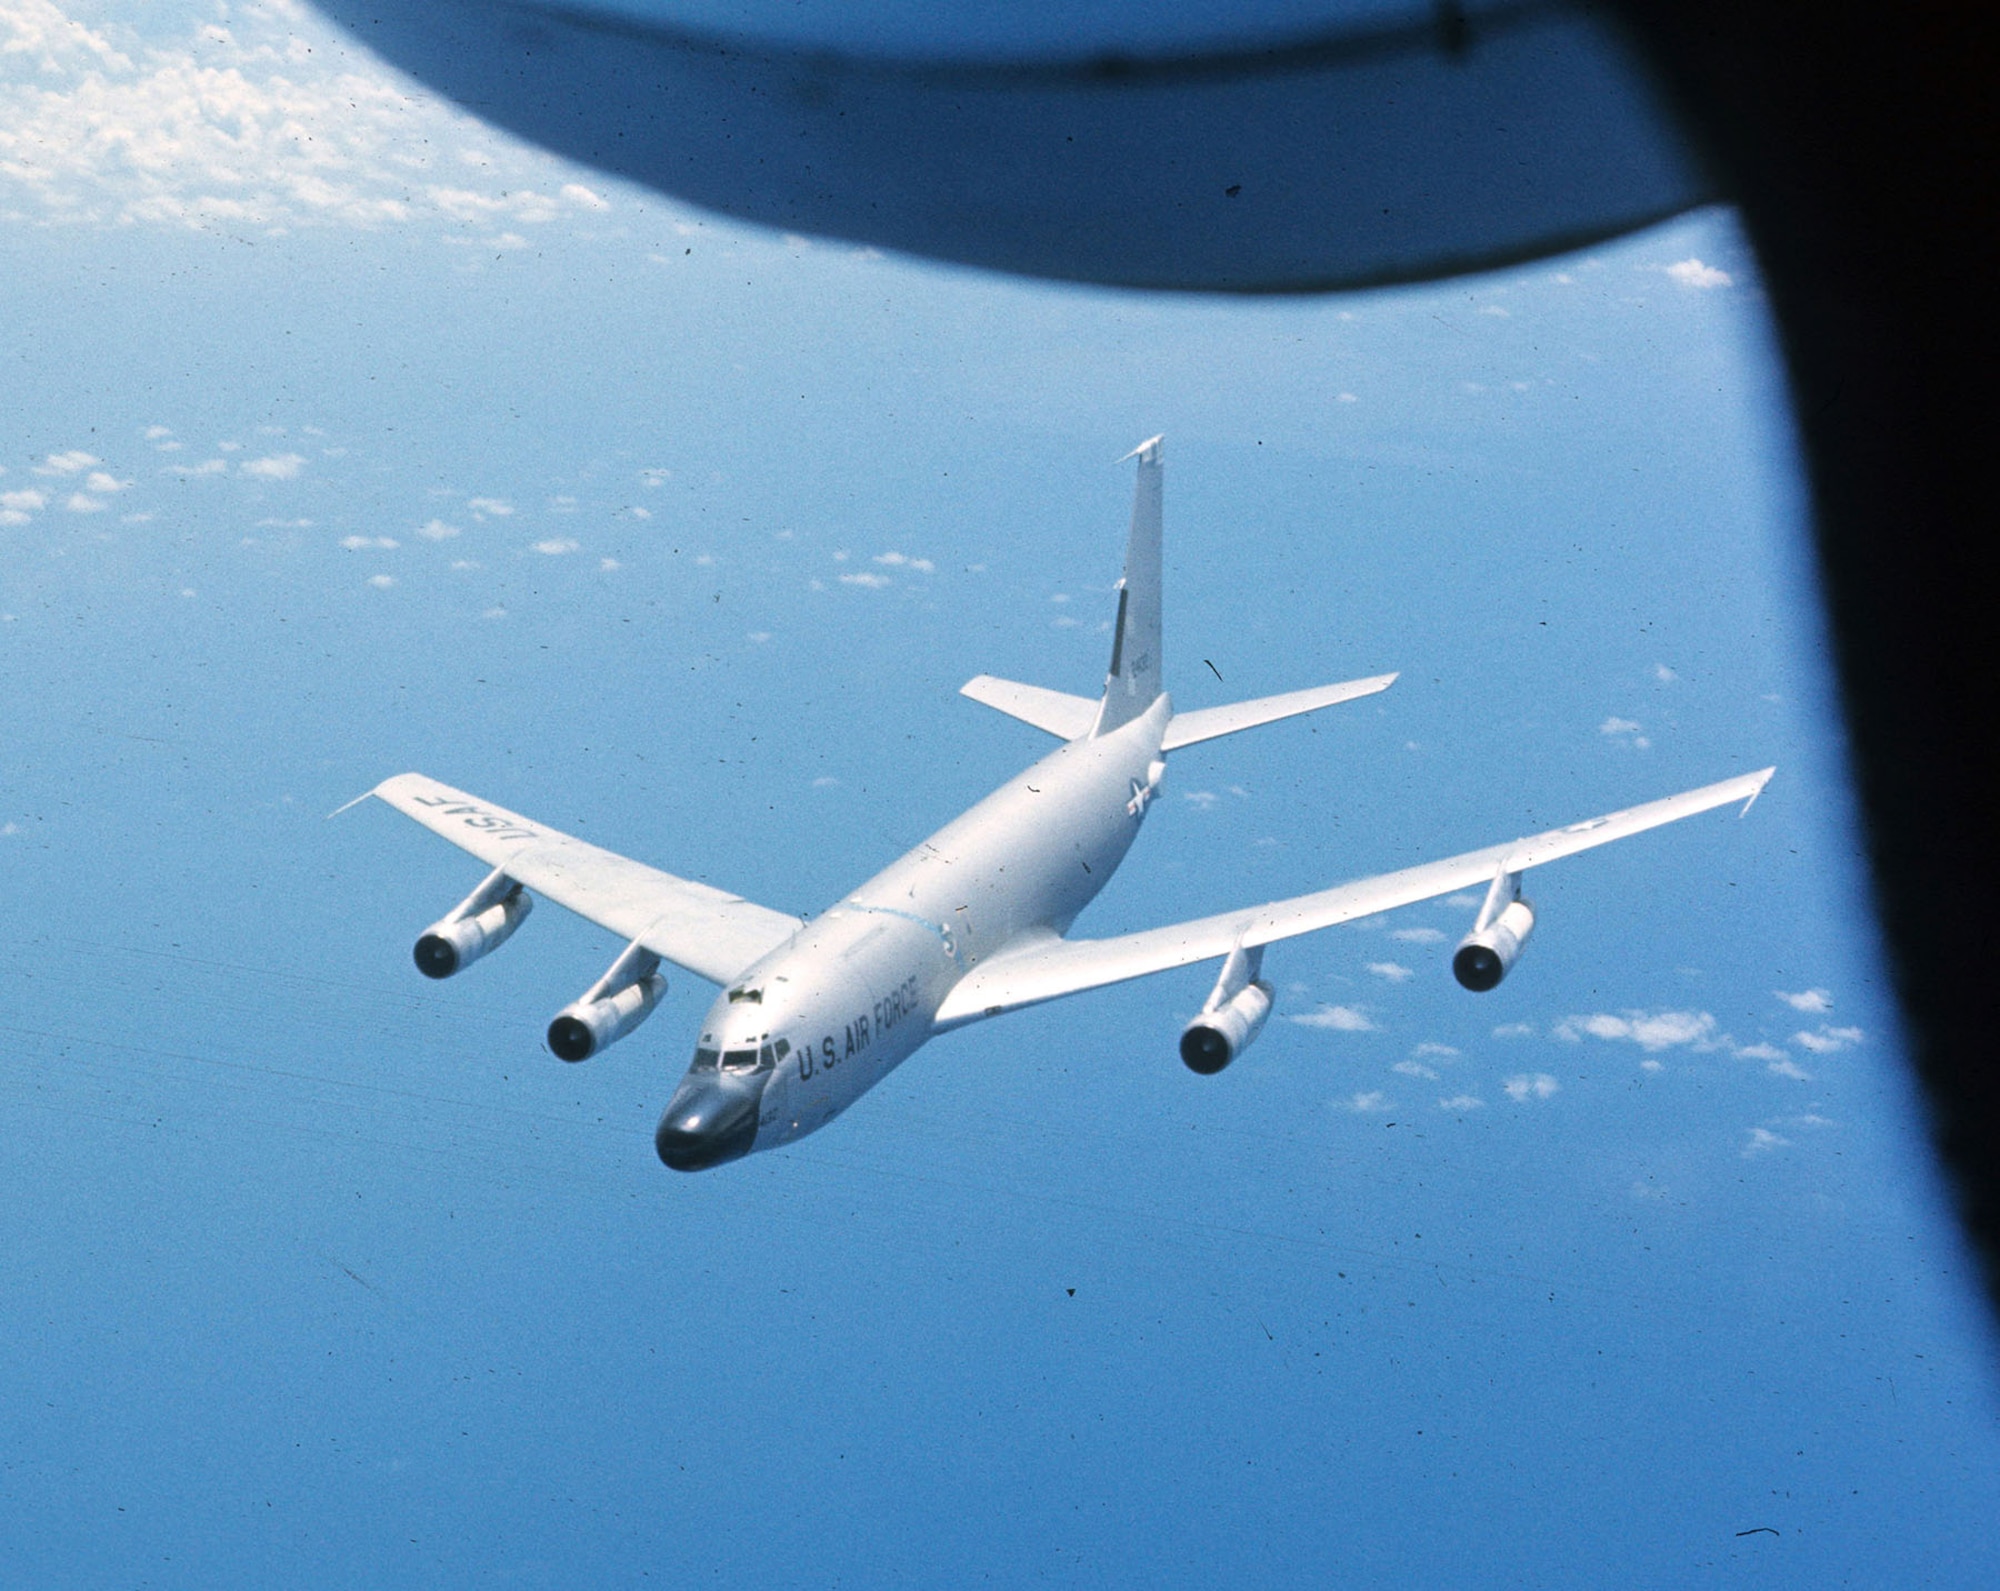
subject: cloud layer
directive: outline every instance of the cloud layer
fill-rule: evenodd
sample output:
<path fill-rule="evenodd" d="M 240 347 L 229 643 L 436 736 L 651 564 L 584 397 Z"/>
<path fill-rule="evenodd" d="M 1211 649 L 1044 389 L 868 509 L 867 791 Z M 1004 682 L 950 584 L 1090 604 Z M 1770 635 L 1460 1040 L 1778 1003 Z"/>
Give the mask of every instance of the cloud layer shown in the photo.
<path fill-rule="evenodd" d="M 205 229 L 272 231 L 324 226 L 379 228 L 423 221 L 475 230 L 490 244 L 502 230 L 595 216 L 610 207 L 604 197 L 562 177 L 556 163 L 505 139 L 393 77 L 296 0 L 264 0 L 232 9 L 227 27 L 211 24 L 181 38 L 151 43 L 123 21 L 86 27 L 51 0 L 0 0 L 0 220 L 77 225 L 165 224 Z"/>

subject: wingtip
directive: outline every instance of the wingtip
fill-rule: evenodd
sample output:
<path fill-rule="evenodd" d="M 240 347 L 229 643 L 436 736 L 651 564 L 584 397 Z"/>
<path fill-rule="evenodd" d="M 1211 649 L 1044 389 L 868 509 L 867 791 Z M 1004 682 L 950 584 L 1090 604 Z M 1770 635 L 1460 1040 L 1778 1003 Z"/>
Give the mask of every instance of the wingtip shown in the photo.
<path fill-rule="evenodd" d="M 326 815 L 327 820 L 334 818 L 365 801 L 376 794 L 376 786 L 370 789 L 338 807 Z"/>
<path fill-rule="evenodd" d="M 1757 800 L 1776 771 L 1776 766 L 1772 765 L 1749 776 L 1753 783 L 1747 798 L 1739 812 L 1739 817 L 1745 816 Z"/>
<path fill-rule="evenodd" d="M 1164 433 L 1154 436 L 1141 443 L 1117 461 L 1121 463 L 1137 458 L 1143 463 L 1157 464 L 1161 461 Z"/>

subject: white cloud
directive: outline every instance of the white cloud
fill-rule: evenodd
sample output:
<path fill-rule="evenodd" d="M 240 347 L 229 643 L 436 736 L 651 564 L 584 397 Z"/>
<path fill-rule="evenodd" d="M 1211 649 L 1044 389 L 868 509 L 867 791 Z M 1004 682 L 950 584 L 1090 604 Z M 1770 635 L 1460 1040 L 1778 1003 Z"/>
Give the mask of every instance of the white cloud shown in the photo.
<path fill-rule="evenodd" d="M 1406 981 L 1416 976 L 1411 969 L 1392 962 L 1375 962 L 1366 964 L 1365 970 L 1373 975 L 1392 982 Z"/>
<path fill-rule="evenodd" d="M 1546 1073 L 1524 1074 L 1515 1075 L 1505 1079 L 1502 1086 L 1505 1093 L 1516 1102 L 1524 1102 L 1530 1099 L 1547 1099 L 1560 1090 L 1560 1085 L 1556 1078 Z"/>
<path fill-rule="evenodd" d="M 84 489 L 100 494 L 112 494 L 131 486 L 131 481 L 121 481 L 104 471 L 93 471 L 86 480 Z"/>
<path fill-rule="evenodd" d="M 1510 1038 L 1533 1037 L 1535 1030 L 1532 1025 L 1524 1023 L 1508 1023 L 1496 1027 L 1491 1031 L 1494 1038 Z"/>
<path fill-rule="evenodd" d="M 1678 679 L 1677 671 L 1662 663 L 1654 665 L 1653 672 L 1655 679 L 1662 683 L 1672 683 Z"/>
<path fill-rule="evenodd" d="M 1794 993 L 1781 990 L 1773 990 L 1776 997 L 1796 1011 L 1811 1014 L 1820 1014 L 1830 1010 L 1833 1002 L 1829 991 L 1822 988 L 1813 988 Z"/>
<path fill-rule="evenodd" d="M 341 540 L 340 545 L 349 550 L 379 549 L 396 550 L 400 545 L 395 539 L 387 537 L 369 537 L 358 535 L 351 535 Z"/>
<path fill-rule="evenodd" d="M 1665 273 L 1682 286 L 1698 289 L 1712 289 L 1733 286 L 1733 278 L 1726 271 L 1707 265 L 1696 256 L 1664 267 Z"/>
<path fill-rule="evenodd" d="M 1448 936 L 1441 931 L 1427 926 L 1392 930 L 1390 938 L 1403 942 L 1422 944 L 1433 944 L 1443 942 Z"/>
<path fill-rule="evenodd" d="M 1431 1080 L 1436 1080 L 1438 1075 L 1436 1071 L 1414 1060 L 1406 1059 L 1393 1064 L 1391 1070 L 1399 1074 Z"/>
<path fill-rule="evenodd" d="M 1483 1108 L 1484 1100 L 1469 1094 L 1460 1094 L 1449 1098 L 1439 1098 L 1438 1107 L 1443 1110 L 1460 1113 L 1474 1109 Z"/>
<path fill-rule="evenodd" d="M 170 473 L 186 476 L 207 476 L 225 474 L 228 466 L 222 458 L 213 458 L 196 465 L 173 465 L 168 467 Z"/>
<path fill-rule="evenodd" d="M 1461 1052 L 1458 1048 L 1447 1044 L 1429 1041 L 1424 1041 L 1413 1048 L 1412 1055 L 1444 1059 L 1454 1059 L 1460 1056 Z"/>
<path fill-rule="evenodd" d="M 1685 1044 L 1700 1050 L 1712 1049 L 1724 1041 L 1716 1032 L 1715 1018 L 1707 1012 L 1678 1011 L 1644 1012 L 1631 1010 L 1621 1015 L 1602 1013 L 1568 1016 L 1552 1030 L 1557 1038 L 1578 1043 L 1585 1035 L 1608 1041 L 1634 1042 L 1650 1053 Z"/>
<path fill-rule="evenodd" d="M 41 465 L 35 466 L 34 473 L 45 476 L 75 474 L 102 462 L 97 457 L 81 450 L 71 450 L 47 456 Z"/>
<path fill-rule="evenodd" d="M 47 501 L 45 494 L 38 490 L 23 489 L 0 493 L 0 507 L 24 514 L 42 509 Z"/>
<path fill-rule="evenodd" d="M 1763 1127 L 1747 1128 L 1747 1140 L 1741 1152 L 1744 1158 L 1752 1158 L 1790 1145 L 1789 1140 Z"/>
<path fill-rule="evenodd" d="M 598 566 L 601 572 L 614 572 L 623 567 L 618 559 L 611 557 L 601 557 Z"/>
<path fill-rule="evenodd" d="M 1358 398 L 1353 392 L 1343 391 L 1336 396 L 1336 401 L 1343 403 L 1353 403 L 1358 402 Z"/>
<path fill-rule="evenodd" d="M 482 611 L 481 618 L 487 620 L 499 620 L 507 617 L 507 610 L 502 606 L 494 606 Z"/>
<path fill-rule="evenodd" d="M 437 518 L 433 518 L 418 528 L 416 534 L 430 541 L 442 541 L 461 535 L 460 528 Z"/>
<path fill-rule="evenodd" d="M 1767 1043 L 1759 1043 L 1737 1049 L 1735 1053 L 1738 1058 L 1769 1061 L 1781 1060 L 1785 1058 L 1785 1052 Z"/>
<path fill-rule="evenodd" d="M 18 526 L 27 524 L 31 522 L 31 517 L 28 513 L 12 508 L 0 507 L 0 526 Z"/>
<path fill-rule="evenodd" d="M 648 488 L 658 488 L 673 476 L 672 470 L 664 468 L 649 468 L 639 471 L 640 479 Z"/>
<path fill-rule="evenodd" d="M 1771 1061 L 1766 1069 L 1773 1074 L 1801 1081 L 1810 1081 L 1812 1076 L 1792 1060 L 1785 1058 Z"/>
<path fill-rule="evenodd" d="M 1347 1032 L 1362 1032 L 1377 1031 L 1376 1025 L 1358 1009 L 1342 1005 L 1331 1005 L 1323 1003 L 1313 1011 L 1290 1016 L 1289 1020 L 1304 1027 Z"/>
<path fill-rule="evenodd" d="M 838 578 L 840 583 L 867 589 L 880 589 L 888 586 L 893 582 L 887 577 L 876 573 L 864 572 L 841 574 Z"/>
<path fill-rule="evenodd" d="M 552 158 L 485 127 L 442 96 L 414 92 L 319 16 L 290 0 L 232 8 L 227 28 L 209 23 L 171 36 L 154 20 L 144 33 L 116 15 L 92 28 L 73 22 L 51 0 L 0 0 L 0 208 L 47 224 L 103 227 L 150 225 L 273 233 L 298 228 L 470 224 L 489 247 L 519 240 L 518 231 L 486 236 L 489 228 L 591 223 L 609 204 Z"/>
<path fill-rule="evenodd" d="M 1382 1113 L 1394 1108 L 1393 1102 L 1381 1091 L 1358 1092 L 1347 1100 L 1338 1102 L 1340 1108 L 1359 1113 Z"/>
<path fill-rule="evenodd" d="M 103 502 L 79 492 L 70 495 L 65 501 L 63 506 L 70 512 L 81 513 L 101 512 L 106 506 Z"/>
<path fill-rule="evenodd" d="M 1484 899 L 1483 895 L 1462 892 L 1446 897 L 1445 904 L 1463 909 L 1482 906 Z"/>
<path fill-rule="evenodd" d="M 580 551 L 580 543 L 573 539 L 565 538 L 551 538 L 534 543 L 531 550 L 547 556 L 560 556 Z"/>
<path fill-rule="evenodd" d="M 367 582 L 370 586 L 379 589 L 389 589 L 396 584 L 394 577 L 384 574 L 379 574 L 369 577 Z"/>
<path fill-rule="evenodd" d="M 285 453 L 246 461 L 239 466 L 240 473 L 261 479 L 286 480 L 296 478 L 307 461 L 304 457 L 295 453 Z"/>
<path fill-rule="evenodd" d="M 1831 1028 L 1823 1024 L 1818 1031 L 1811 1033 L 1801 1031 L 1792 1035 L 1792 1042 L 1815 1054 L 1830 1054 L 1863 1042 L 1865 1034 L 1857 1027 Z"/>
<path fill-rule="evenodd" d="M 1651 740 L 1639 732 L 1642 726 L 1638 722 L 1612 715 L 1599 725 L 1599 733 L 1611 737 L 1627 736 L 1631 737 L 1627 743 L 1639 750 L 1650 750 Z"/>
<path fill-rule="evenodd" d="M 509 517 L 515 512 L 513 505 L 507 500 L 492 497 L 475 497 L 468 500 L 467 506 L 469 510 L 479 517 Z"/>
<path fill-rule="evenodd" d="M 918 572 L 934 572 L 935 566 L 931 560 L 922 558 L 912 558 L 898 551 L 891 551 L 874 557 L 873 561 L 878 564 L 893 567 L 907 567 Z"/>
<path fill-rule="evenodd" d="M 171 428 L 161 425 L 154 425 L 146 428 L 142 434 L 145 440 L 158 442 L 157 441 L 173 436 Z"/>
<path fill-rule="evenodd" d="M 1207 810 L 1218 804 L 1220 798 L 1214 791 L 1205 790 L 1191 790 L 1182 792 L 1182 799 L 1200 810 Z"/>

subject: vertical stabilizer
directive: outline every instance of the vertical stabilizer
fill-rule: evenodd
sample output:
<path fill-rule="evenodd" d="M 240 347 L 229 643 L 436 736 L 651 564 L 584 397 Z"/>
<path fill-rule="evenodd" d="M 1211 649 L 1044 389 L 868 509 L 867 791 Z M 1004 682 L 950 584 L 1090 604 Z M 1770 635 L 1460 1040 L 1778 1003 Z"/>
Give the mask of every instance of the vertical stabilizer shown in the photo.
<path fill-rule="evenodd" d="M 1095 733 L 1105 734 L 1145 714 L 1162 692 L 1162 437 L 1155 436 L 1132 451 L 1138 466 L 1124 576 L 1120 582 L 1111 661 Z"/>

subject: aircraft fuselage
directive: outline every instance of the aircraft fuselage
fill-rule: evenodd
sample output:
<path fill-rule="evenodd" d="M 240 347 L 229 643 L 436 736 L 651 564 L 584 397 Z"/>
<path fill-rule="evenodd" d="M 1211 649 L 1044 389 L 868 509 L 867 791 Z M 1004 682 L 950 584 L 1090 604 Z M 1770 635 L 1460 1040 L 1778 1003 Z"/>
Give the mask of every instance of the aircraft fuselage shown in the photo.
<path fill-rule="evenodd" d="M 696 1055 L 661 1120 L 655 1140 L 661 1159 L 676 1169 L 695 1170 L 794 1141 L 830 1122 L 937 1032 L 936 1012 L 953 987 L 980 961 L 1039 936 L 1061 936 L 1112 876 L 1132 845 L 1165 773 L 1160 748 L 1173 707 L 1163 694 L 1144 715 L 1103 736 L 1068 741 L 801 928 L 791 941 L 755 964 L 716 999 L 702 1022 Z"/>

